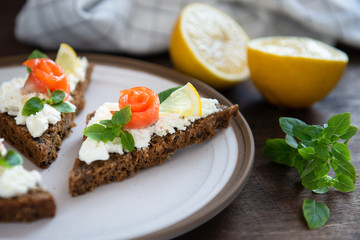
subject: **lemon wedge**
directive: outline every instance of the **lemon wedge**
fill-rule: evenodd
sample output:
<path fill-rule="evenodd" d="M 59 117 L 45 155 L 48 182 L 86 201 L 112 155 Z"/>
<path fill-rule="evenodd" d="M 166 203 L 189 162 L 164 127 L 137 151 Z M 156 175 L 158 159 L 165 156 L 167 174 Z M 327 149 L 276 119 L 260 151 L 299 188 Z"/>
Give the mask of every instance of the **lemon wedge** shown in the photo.
<path fill-rule="evenodd" d="M 246 49 L 249 38 L 247 34 L 235 20 L 225 13 L 212 6 L 201 3 L 191 3 L 182 10 L 172 31 L 169 52 L 175 69 L 199 79 L 208 84 L 216 88 L 224 88 L 232 86 L 247 79 L 249 76 L 247 61 Z"/>
<path fill-rule="evenodd" d="M 186 85 L 182 87 L 171 93 L 169 97 L 160 104 L 160 108 L 159 112 L 163 115 L 171 113 L 176 113 L 182 116 L 201 116 L 202 112 L 201 111 L 201 102 L 200 97 L 196 89 L 191 83 L 187 83 Z"/>
<path fill-rule="evenodd" d="M 257 88 L 268 101 L 276 105 L 294 108 L 301 108 L 308 107 L 325 97 L 334 87 L 340 79 L 347 64 L 348 60 L 347 54 L 335 48 L 324 43 L 310 38 L 300 37 L 279 36 L 277 37 L 269 37 L 254 39 L 248 43 L 248 63 L 252 80 Z"/>
<path fill-rule="evenodd" d="M 61 67 L 67 75 L 68 74 L 73 73 L 71 74 L 76 74 L 76 70 L 79 66 L 78 58 L 76 53 L 72 47 L 65 43 L 61 43 L 56 57 L 55 62 L 56 63 L 61 66 Z"/>

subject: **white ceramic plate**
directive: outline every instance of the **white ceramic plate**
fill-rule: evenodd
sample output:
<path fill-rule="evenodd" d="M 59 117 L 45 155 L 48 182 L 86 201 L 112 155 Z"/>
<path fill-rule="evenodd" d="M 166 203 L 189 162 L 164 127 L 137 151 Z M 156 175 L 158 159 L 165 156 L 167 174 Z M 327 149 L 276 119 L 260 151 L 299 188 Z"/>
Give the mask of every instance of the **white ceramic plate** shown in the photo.
<path fill-rule="evenodd" d="M 176 152 L 170 160 L 159 166 L 144 170 L 127 180 L 98 187 L 94 191 L 78 197 L 71 197 L 68 193 L 68 176 L 80 147 L 86 114 L 91 112 L 106 101 L 117 102 L 120 90 L 136 86 L 146 86 L 157 92 L 191 81 L 198 90 L 201 96 L 216 98 L 223 104 L 231 104 L 228 100 L 207 85 L 166 68 L 130 59 L 100 55 L 87 55 L 91 62 L 96 63 L 92 77 L 92 81 L 86 94 L 87 106 L 77 117 L 73 133 L 64 141 L 57 160 L 47 170 L 39 169 L 25 158 L 24 167 L 30 170 L 35 169 L 40 171 L 43 178 L 43 186 L 54 196 L 57 206 L 56 217 L 29 223 L 0 223 L 0 238 L 42 239 L 154 239 L 174 237 L 192 229 L 214 216 L 228 205 L 238 194 L 249 176 L 254 156 L 254 147 L 252 134 L 245 120 L 241 115 L 231 121 L 231 126 L 203 144 L 197 144 Z M 25 75 L 25 68 L 19 65 L 24 57 L 16 56 L 0 60 L 0 83 L 9 80 L 13 77 Z"/>

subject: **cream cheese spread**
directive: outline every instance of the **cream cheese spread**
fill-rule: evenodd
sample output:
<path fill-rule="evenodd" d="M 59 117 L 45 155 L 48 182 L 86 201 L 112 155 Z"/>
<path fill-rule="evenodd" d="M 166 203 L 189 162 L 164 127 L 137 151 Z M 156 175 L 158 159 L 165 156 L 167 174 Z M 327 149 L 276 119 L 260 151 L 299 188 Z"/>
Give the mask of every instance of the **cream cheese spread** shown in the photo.
<path fill-rule="evenodd" d="M 139 149 L 148 147 L 152 135 L 155 134 L 159 136 L 166 136 L 164 135 L 175 133 L 176 130 L 185 130 L 191 123 L 200 118 L 203 118 L 220 110 L 217 107 L 218 103 L 217 99 L 201 98 L 202 112 L 202 116 L 194 116 L 184 117 L 175 113 L 163 115 L 160 115 L 158 121 L 154 124 L 146 128 L 140 129 L 132 129 L 128 130 L 133 136 L 135 143 L 135 148 Z M 106 142 L 106 143 L 88 138 L 82 143 L 79 153 L 79 159 L 89 164 L 96 160 L 106 160 L 110 157 L 109 153 L 113 153 L 124 154 L 124 150 L 120 142 L 120 138 L 116 138 L 112 141 Z M 110 111 L 119 111 L 118 103 L 106 103 L 99 107 L 89 122 L 87 126 L 98 123 L 102 120 L 111 119 L 112 115 Z"/>
<path fill-rule="evenodd" d="M 18 165 L 8 168 L 0 166 L 0 198 L 10 198 L 18 196 L 25 194 L 32 189 L 36 189 L 39 185 L 41 181 L 41 176 L 39 172 L 35 170 L 29 171 L 25 170 L 22 165 Z M 0 151 L 2 156 L 5 156 L 7 151 L 2 143 L 4 139 L 0 139 Z"/>
<path fill-rule="evenodd" d="M 46 94 L 36 93 L 23 94 L 21 90 L 27 78 L 27 76 L 23 77 L 19 77 L 15 78 L 8 82 L 4 82 L 0 87 L 0 113 L 7 113 L 12 116 L 16 116 L 15 119 L 17 125 L 26 125 L 32 137 L 40 137 L 48 128 L 50 124 L 55 124 L 61 120 L 61 113 L 54 108 L 46 104 L 45 104 L 43 109 L 34 115 L 28 117 L 22 116 L 21 112 L 24 105 L 30 98 L 35 97 L 44 98 L 48 98 Z M 67 74 L 70 86 L 70 90 L 74 91 L 78 82 L 81 82 L 85 80 L 86 70 L 88 65 L 88 61 L 86 57 L 78 57 L 79 66 L 76 70 L 76 74 Z M 66 102 L 70 104 L 75 108 L 69 101 Z"/>

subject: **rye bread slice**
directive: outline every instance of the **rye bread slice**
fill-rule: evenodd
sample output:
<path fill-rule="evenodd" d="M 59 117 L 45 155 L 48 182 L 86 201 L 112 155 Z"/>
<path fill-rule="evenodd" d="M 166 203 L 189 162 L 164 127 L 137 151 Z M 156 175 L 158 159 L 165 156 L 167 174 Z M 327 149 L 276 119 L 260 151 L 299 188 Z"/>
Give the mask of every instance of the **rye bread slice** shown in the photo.
<path fill-rule="evenodd" d="M 93 190 L 95 187 L 115 181 L 121 181 L 129 177 L 143 169 L 162 164 L 166 159 L 170 159 L 170 155 L 178 149 L 184 148 L 190 145 L 203 142 L 216 134 L 220 130 L 228 127 L 231 118 L 238 116 L 238 105 L 234 105 L 229 107 L 224 106 L 220 106 L 220 111 L 195 121 L 184 130 L 179 130 L 172 134 L 168 134 L 162 137 L 155 135 L 152 136 L 148 147 L 144 149 L 136 149 L 130 153 L 121 154 L 110 153 L 110 158 L 105 161 L 98 160 L 93 162 L 89 165 L 78 158 L 75 160 L 74 165 L 69 177 L 69 193 L 73 196 L 77 196 Z M 93 114 L 87 116 L 87 122 L 92 118 Z"/>
<path fill-rule="evenodd" d="M 53 198 L 51 194 L 43 189 L 39 188 L 35 190 L 32 190 L 26 194 L 17 197 L 9 198 L 0 198 L 0 222 L 28 222 L 33 221 L 44 218 L 50 218 L 55 216 L 56 210 L 56 206 Z"/>
<path fill-rule="evenodd" d="M 89 64 L 87 69 L 85 81 L 78 83 L 76 89 L 71 94 L 72 98 L 71 102 L 77 107 L 76 113 L 61 113 L 61 121 L 53 125 L 49 125 L 49 127 L 39 138 L 33 138 L 26 127 L 23 125 L 17 125 L 14 117 L 9 115 L 6 113 L 0 113 L 0 137 L 5 139 L 10 144 L 36 165 L 41 168 L 48 168 L 50 164 L 56 160 L 63 139 L 67 137 L 71 131 L 71 128 L 75 126 L 74 121 L 76 114 L 84 108 L 85 104 L 84 95 L 90 81 L 90 77 L 93 70 L 93 64 Z"/>

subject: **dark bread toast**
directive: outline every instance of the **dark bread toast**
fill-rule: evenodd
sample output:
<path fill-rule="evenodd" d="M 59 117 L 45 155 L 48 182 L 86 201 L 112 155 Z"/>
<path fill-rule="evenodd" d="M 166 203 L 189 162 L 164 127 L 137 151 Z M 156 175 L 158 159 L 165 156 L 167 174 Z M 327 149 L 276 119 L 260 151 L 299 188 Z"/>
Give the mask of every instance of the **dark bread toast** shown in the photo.
<path fill-rule="evenodd" d="M 9 115 L 6 113 L 0 113 L 0 137 L 5 139 L 10 144 L 39 167 L 43 168 L 47 168 L 52 162 L 56 160 L 63 139 L 67 137 L 71 132 L 71 128 L 75 126 L 74 121 L 76 114 L 84 108 L 85 104 L 84 95 L 88 86 L 93 67 L 90 63 L 87 69 L 85 81 L 78 83 L 75 90 L 71 94 L 72 98 L 71 102 L 76 106 L 76 113 L 62 113 L 61 117 L 61 121 L 53 125 L 49 125 L 49 127 L 39 138 L 33 138 L 27 129 L 25 125 L 17 125 L 14 117 Z"/>
<path fill-rule="evenodd" d="M 162 137 L 155 135 L 151 136 L 149 147 L 142 149 L 136 149 L 130 153 L 121 154 L 110 153 L 110 158 L 105 161 L 98 160 L 93 162 L 89 165 L 78 158 L 75 160 L 74 165 L 69 177 L 69 193 L 73 196 L 77 196 L 93 190 L 95 187 L 115 181 L 121 181 L 129 177 L 143 169 L 162 164 L 167 159 L 177 150 L 196 143 L 200 143 L 208 139 L 216 134 L 220 130 L 228 127 L 230 123 L 230 118 L 238 116 L 238 105 L 234 105 L 229 107 L 220 106 L 221 110 L 206 117 L 196 120 L 184 130 L 178 130 L 172 134 L 168 134 Z M 94 114 L 89 114 L 86 121 L 88 122 Z"/>
<path fill-rule="evenodd" d="M 53 197 L 46 191 L 40 188 L 29 191 L 28 193 L 17 197 L 9 198 L 0 198 L 0 222 L 28 222 L 37 220 L 43 218 L 49 218 L 55 216 L 56 210 L 56 206 Z"/>

